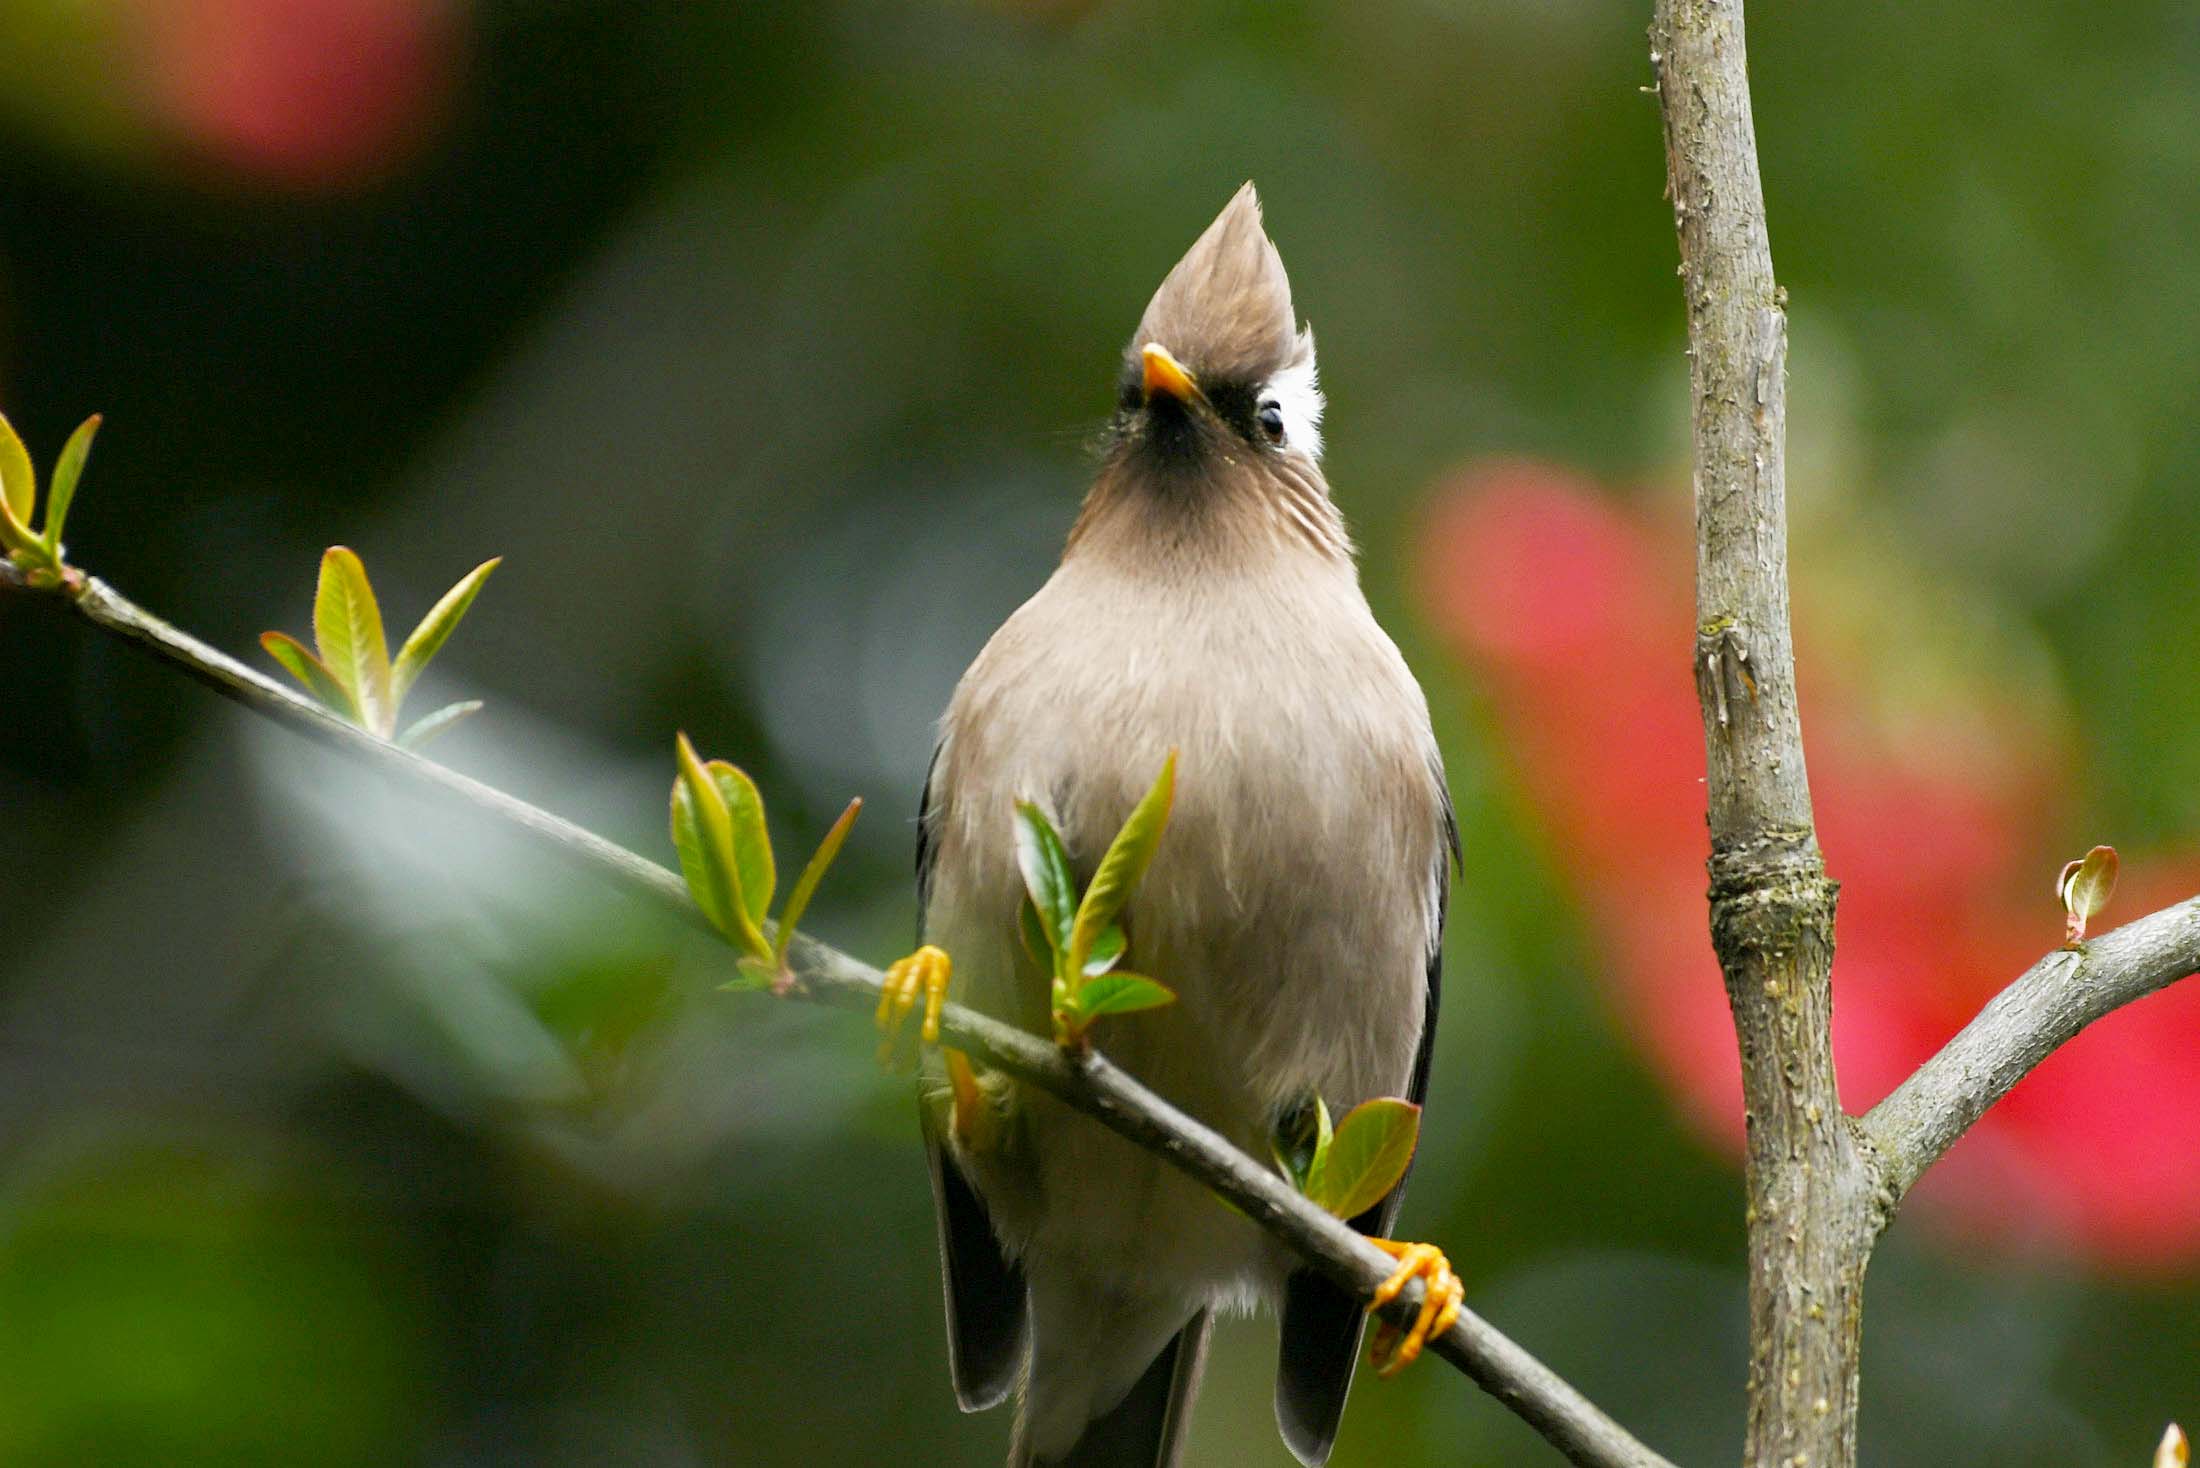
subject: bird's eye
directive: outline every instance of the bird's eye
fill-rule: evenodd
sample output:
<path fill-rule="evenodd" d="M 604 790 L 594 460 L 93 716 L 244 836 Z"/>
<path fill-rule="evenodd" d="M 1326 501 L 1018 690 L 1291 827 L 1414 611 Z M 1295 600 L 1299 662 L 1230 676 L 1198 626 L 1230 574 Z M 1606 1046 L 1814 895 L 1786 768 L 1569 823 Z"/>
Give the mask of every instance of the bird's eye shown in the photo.
<path fill-rule="evenodd" d="M 1263 400 L 1258 409 L 1257 420 L 1263 432 L 1272 443 L 1280 443 L 1284 436 L 1284 419 L 1279 402 L 1273 399 Z"/>

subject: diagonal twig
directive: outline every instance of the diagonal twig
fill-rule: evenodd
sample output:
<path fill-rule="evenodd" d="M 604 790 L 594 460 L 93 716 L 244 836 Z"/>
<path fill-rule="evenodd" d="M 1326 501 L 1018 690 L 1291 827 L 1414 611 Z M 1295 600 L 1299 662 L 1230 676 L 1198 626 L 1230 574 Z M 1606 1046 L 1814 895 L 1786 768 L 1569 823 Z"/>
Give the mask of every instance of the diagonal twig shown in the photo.
<path fill-rule="evenodd" d="M 2200 897 L 2194 897 L 2086 941 L 2081 950 L 2053 950 L 1999 993 L 1962 1031 L 1860 1119 L 1861 1134 L 1876 1151 L 1889 1209 L 1978 1118 L 2053 1051 L 2099 1018 L 2200 970 Z"/>
<path fill-rule="evenodd" d="M 554 814 L 364 731 L 136 605 L 96 578 L 85 577 L 61 592 L 36 594 L 245 707 L 419 791 L 462 804 L 584 872 L 639 897 L 702 931 L 718 936 L 675 873 Z M 1050 1042 L 952 1003 L 941 1011 L 942 1039 L 1055 1096 L 1199 1180 L 1328 1276 L 1365 1297 L 1390 1276 L 1396 1262 L 1205 1125 L 1180 1111 L 1099 1054 L 1072 1055 Z M 1519 1416 L 1580 1468 L 1673 1468 L 1542 1363 L 1474 1312 L 1463 1310 L 1451 1330 L 1428 1346 Z M 822 943 L 797 935 L 788 952 L 798 998 L 870 1013 L 879 1003 L 883 976 L 877 969 Z M 1421 1299 L 1418 1283 L 1384 1312 L 1409 1325 Z M 0 559 L 0 591 L 33 591 L 15 567 Z"/>

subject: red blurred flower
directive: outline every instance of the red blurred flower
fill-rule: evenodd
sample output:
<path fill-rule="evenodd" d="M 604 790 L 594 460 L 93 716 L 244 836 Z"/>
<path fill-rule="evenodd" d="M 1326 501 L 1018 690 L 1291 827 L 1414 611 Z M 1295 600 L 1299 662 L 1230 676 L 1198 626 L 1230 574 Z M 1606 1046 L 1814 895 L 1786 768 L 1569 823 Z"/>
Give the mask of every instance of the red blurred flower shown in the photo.
<path fill-rule="evenodd" d="M 134 34 L 143 72 L 144 105 L 210 162 L 292 188 L 354 183 L 380 174 L 410 151 L 440 107 L 455 68 L 459 28 L 454 0 L 140 0 Z"/>
<path fill-rule="evenodd" d="M 1697 1125 L 1736 1152 L 1742 1138 L 1738 1062 L 1705 920 L 1703 736 L 1688 665 L 1692 555 L 1681 513 L 1651 520 L 1562 469 L 1525 461 L 1480 465 L 1439 490 L 1420 574 L 1437 625 L 1482 673 L 1525 788 L 1547 822 L 1614 964 L 1606 979 L 1628 1025 Z M 1874 1102 L 1966 1022 L 1991 995 L 2062 937 L 2050 889 L 2065 832 L 2057 777 L 2076 762 L 2063 734 L 2014 707 L 1949 707 L 1922 724 L 1886 718 L 1873 689 L 1906 651 L 1816 625 L 1798 603 L 1799 682 L 1820 839 L 1842 890 L 1837 921 L 1835 1048 L 1848 1106 Z M 1917 1191 L 1917 1208 L 2006 1243 L 2060 1243 L 2126 1266 L 2172 1266 L 2200 1256 L 2200 984 L 2186 984 L 2108 1017 L 2055 1055 L 1987 1116 Z M 2136 862 L 2116 910 L 2133 916 L 2200 888 L 2200 857 Z"/>

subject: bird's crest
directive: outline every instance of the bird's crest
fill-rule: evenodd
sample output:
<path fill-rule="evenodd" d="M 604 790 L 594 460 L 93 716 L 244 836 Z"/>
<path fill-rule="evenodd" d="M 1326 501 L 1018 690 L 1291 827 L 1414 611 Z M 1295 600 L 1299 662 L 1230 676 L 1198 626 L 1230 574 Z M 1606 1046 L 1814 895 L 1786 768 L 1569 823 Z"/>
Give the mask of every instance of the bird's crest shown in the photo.
<path fill-rule="evenodd" d="M 1291 362 L 1302 350 L 1287 276 L 1280 255 L 1264 231 L 1258 194 L 1248 181 L 1166 277 L 1148 305 L 1129 350 L 1134 357 L 1147 343 L 1159 344 L 1199 372 L 1221 378 L 1262 379 Z"/>

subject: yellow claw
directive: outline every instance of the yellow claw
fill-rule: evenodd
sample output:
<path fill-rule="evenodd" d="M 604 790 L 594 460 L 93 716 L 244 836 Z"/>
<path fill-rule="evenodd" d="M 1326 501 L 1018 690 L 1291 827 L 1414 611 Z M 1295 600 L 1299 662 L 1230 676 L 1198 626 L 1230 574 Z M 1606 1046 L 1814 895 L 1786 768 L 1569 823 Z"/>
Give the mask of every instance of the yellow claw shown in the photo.
<path fill-rule="evenodd" d="M 914 1008 L 920 993 L 925 1005 L 920 1031 L 921 1044 L 928 1046 L 938 1043 L 939 1020 L 951 973 L 951 961 L 947 953 L 935 945 L 925 945 L 888 967 L 875 1020 L 883 1035 L 879 1052 L 880 1064 L 888 1064 L 892 1060 L 899 1031 Z"/>
<path fill-rule="evenodd" d="M 1372 1313 L 1393 1302 L 1415 1276 L 1424 1279 L 1424 1299 L 1413 1325 L 1403 1332 L 1386 1321 L 1380 1324 L 1371 1349 L 1371 1359 L 1381 1377 L 1395 1376 L 1418 1358 L 1428 1341 L 1447 1332 L 1463 1308 L 1464 1289 L 1445 1256 L 1436 1246 L 1376 1238 L 1369 1241 L 1398 1261 L 1398 1269 L 1376 1290 L 1368 1309 Z"/>

